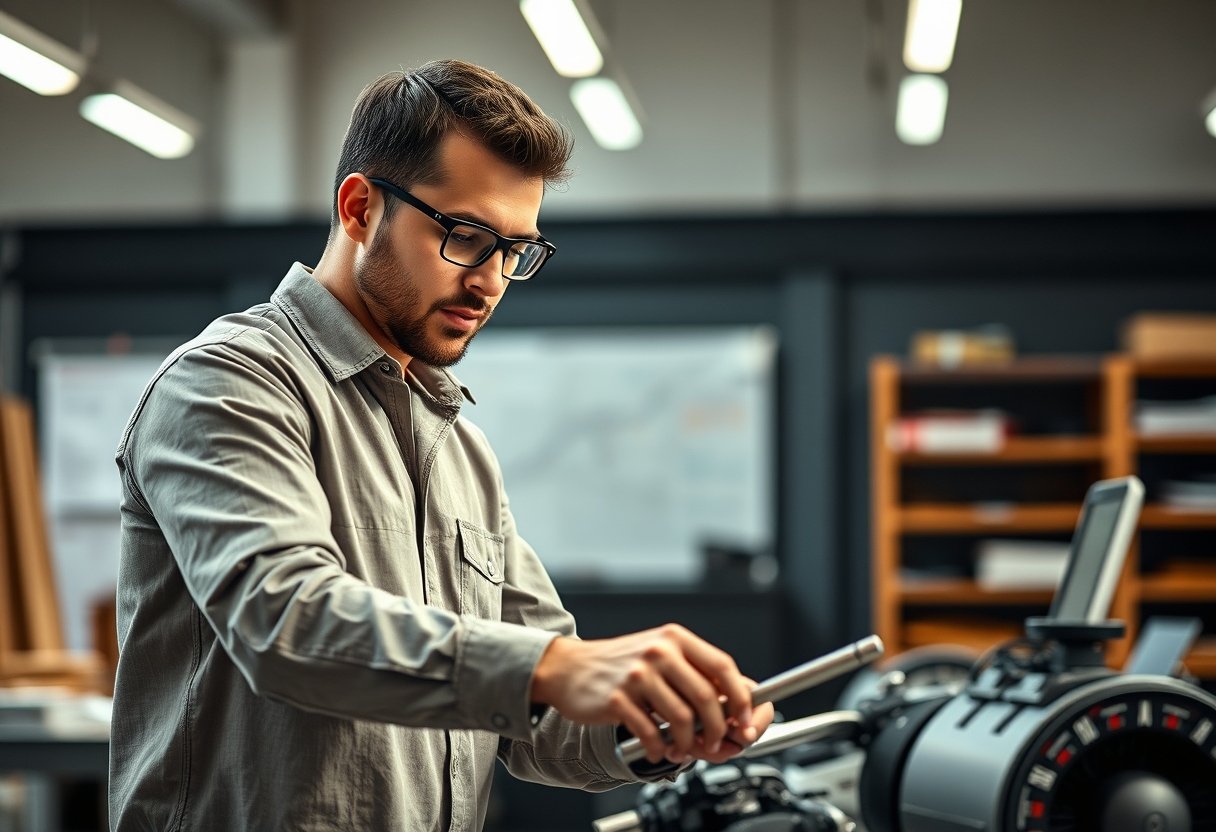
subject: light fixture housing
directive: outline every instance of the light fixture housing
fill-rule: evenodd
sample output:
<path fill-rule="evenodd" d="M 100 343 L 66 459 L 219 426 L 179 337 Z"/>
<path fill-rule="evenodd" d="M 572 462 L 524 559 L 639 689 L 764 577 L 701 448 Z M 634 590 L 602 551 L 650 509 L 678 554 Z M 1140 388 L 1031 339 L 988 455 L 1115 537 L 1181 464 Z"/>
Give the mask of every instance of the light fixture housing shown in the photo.
<path fill-rule="evenodd" d="M 88 96 L 80 103 L 80 113 L 85 119 L 161 159 L 174 159 L 183 157 L 191 152 L 200 129 L 198 122 L 128 82 L 119 79 L 105 90 Z"/>
<path fill-rule="evenodd" d="M 591 30 L 592 19 L 588 10 L 582 8 L 573 0 L 520 0 L 520 9 L 525 19 L 557 73 L 563 76 L 578 78 L 593 76 L 603 68 L 604 62 L 602 53 Z"/>
<path fill-rule="evenodd" d="M 915 74 L 904 77 L 900 83 L 896 117 L 896 132 L 901 141 L 910 145 L 931 145 L 940 140 L 943 132 L 948 99 L 948 88 L 945 80 L 936 75 L 924 74 Z"/>
<path fill-rule="evenodd" d="M 0 73 L 39 94 L 49 96 L 64 95 L 74 90 L 79 83 L 86 64 L 83 55 L 63 45 L 10 15 L 0 11 Z"/>
<path fill-rule="evenodd" d="M 636 147 L 642 141 L 643 133 L 640 121 L 621 86 L 616 80 L 606 77 L 579 79 L 572 84 L 570 93 L 573 104 L 597 143 L 607 150 L 627 150 Z"/>
<path fill-rule="evenodd" d="M 943 73 L 952 64 L 961 14 L 962 0 L 909 0 L 908 15 L 903 56 L 905 65 L 913 73 Z"/>

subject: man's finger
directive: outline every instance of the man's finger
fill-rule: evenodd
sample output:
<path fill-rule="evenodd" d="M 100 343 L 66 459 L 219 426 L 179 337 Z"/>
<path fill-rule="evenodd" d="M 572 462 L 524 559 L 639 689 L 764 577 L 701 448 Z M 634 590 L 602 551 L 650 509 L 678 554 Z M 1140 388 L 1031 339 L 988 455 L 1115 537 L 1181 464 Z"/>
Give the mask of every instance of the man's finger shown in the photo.
<path fill-rule="evenodd" d="M 688 662 L 684 654 L 677 654 L 675 658 L 661 663 L 660 668 L 666 681 L 689 707 L 700 723 L 699 733 L 711 749 L 716 747 L 725 735 L 727 727 L 718 690 Z M 690 723 L 689 743 L 683 747 L 685 751 L 691 748 L 693 728 Z"/>
<path fill-rule="evenodd" d="M 727 700 L 726 706 L 729 714 L 740 725 L 750 724 L 752 707 L 751 698 L 751 687 L 747 683 L 729 654 L 688 632 L 684 641 L 684 652 L 693 666 L 704 676 L 714 681 L 720 692 Z"/>
<path fill-rule="evenodd" d="M 668 724 L 667 733 L 670 740 L 669 747 L 665 752 L 669 758 L 674 755 L 681 758 L 686 755 L 692 747 L 695 735 L 694 712 L 686 701 L 674 690 L 663 676 L 657 672 L 644 684 L 642 692 L 654 713 Z"/>
<path fill-rule="evenodd" d="M 621 694 L 612 705 L 618 721 L 644 745 L 647 760 L 655 764 L 663 759 L 667 749 L 667 744 L 650 714 L 627 697 Z"/>

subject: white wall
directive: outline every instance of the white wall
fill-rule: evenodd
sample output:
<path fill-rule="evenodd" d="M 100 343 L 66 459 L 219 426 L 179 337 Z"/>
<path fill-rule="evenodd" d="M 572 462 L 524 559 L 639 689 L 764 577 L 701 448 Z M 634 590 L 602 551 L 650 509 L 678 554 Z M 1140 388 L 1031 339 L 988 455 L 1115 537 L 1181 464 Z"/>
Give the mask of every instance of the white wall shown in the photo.
<path fill-rule="evenodd" d="M 131 79 L 208 124 L 194 155 L 178 162 L 156 161 L 80 120 L 73 101 L 43 99 L 0 79 L 0 222 L 66 221 L 226 215 L 241 218 L 327 217 L 333 168 L 354 98 L 363 85 L 382 72 L 444 56 L 482 62 L 525 88 L 576 134 L 575 177 L 568 190 L 550 195 L 548 215 L 597 216 L 884 208 L 891 206 L 959 207 L 1176 204 L 1216 199 L 1216 140 L 1203 131 L 1198 102 L 1216 85 L 1216 4 L 1206 0 L 1016 0 L 967 0 L 954 65 L 946 75 L 952 92 L 945 136 L 938 146 L 913 149 L 897 142 L 892 128 L 906 0 L 881 0 L 882 26 L 868 29 L 864 0 L 593 0 L 615 62 L 627 75 L 646 113 L 646 141 L 632 152 L 610 153 L 595 146 L 568 102 L 568 82 L 554 75 L 512 0 L 363 0 L 357 4 L 292 0 L 283 39 L 271 45 L 223 40 L 168 0 L 112 0 L 95 4 L 102 19 L 103 58 Z M 70 43 L 79 36 L 78 4 L 0 0 L 0 7 Z M 885 89 L 867 82 L 867 42 L 881 34 Z"/>

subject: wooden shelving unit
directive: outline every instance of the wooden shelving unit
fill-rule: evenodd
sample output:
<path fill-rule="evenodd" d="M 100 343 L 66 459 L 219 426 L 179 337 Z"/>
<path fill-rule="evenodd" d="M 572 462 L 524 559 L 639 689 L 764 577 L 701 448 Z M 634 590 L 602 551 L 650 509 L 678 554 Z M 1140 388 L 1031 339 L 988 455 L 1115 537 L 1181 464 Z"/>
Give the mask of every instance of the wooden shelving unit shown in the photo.
<path fill-rule="evenodd" d="M 1123 354 L 1099 359 L 1048 357 L 1018 360 L 1007 365 L 954 371 L 910 364 L 891 357 L 877 357 L 870 367 L 873 558 L 873 605 L 876 630 L 894 652 L 929 644 L 954 643 L 982 649 L 1022 633 L 1016 616 L 1023 608 L 1046 608 L 1053 594 L 1049 589 L 988 589 L 970 578 L 963 563 L 957 576 L 911 576 L 905 572 L 907 551 L 913 538 L 951 538 L 1047 534 L 1066 539 L 1074 528 L 1081 507 L 1078 502 L 1032 502 L 1033 498 L 995 502 L 923 500 L 903 489 L 910 471 L 936 471 L 939 477 L 956 478 L 966 494 L 966 479 L 981 471 L 1014 471 L 1026 467 L 1092 472 L 1095 479 L 1137 474 L 1154 455 L 1213 455 L 1216 468 L 1216 435 L 1146 436 L 1134 431 L 1133 416 L 1138 386 L 1147 378 L 1156 384 L 1211 379 L 1216 390 L 1216 362 L 1137 363 Z M 996 389 L 1019 384 L 1031 391 L 1042 385 L 1083 385 L 1089 406 L 1083 431 L 1010 437 L 999 451 L 988 453 L 897 452 L 888 445 L 888 429 L 905 411 L 905 401 L 917 390 Z M 1216 531 L 1216 512 L 1181 510 L 1154 501 L 1152 482 L 1110 615 L 1126 622 L 1129 636 L 1113 644 L 1107 656 L 1114 666 L 1123 663 L 1145 615 L 1180 605 L 1201 606 L 1216 602 L 1216 534 L 1196 551 L 1172 553 L 1166 567 L 1143 571 L 1140 556 L 1143 534 Z M 1186 662 L 1192 674 L 1216 680 L 1216 632 L 1206 632 Z"/>
<path fill-rule="evenodd" d="M 913 538 L 980 538 L 1009 535 L 1048 535 L 1065 540 L 1075 528 L 1083 489 L 1079 484 L 1075 501 L 1034 502 L 1034 495 L 1003 501 L 918 501 L 905 486 L 916 471 L 935 471 L 964 483 L 973 468 L 1014 471 L 1023 468 L 1068 468 L 1077 483 L 1134 473 L 1140 452 L 1193 452 L 1216 449 L 1216 437 L 1165 439 L 1138 437 L 1132 432 L 1131 411 L 1136 385 L 1131 366 L 1114 359 L 1087 359 L 1065 356 L 1016 360 L 1007 365 L 950 370 L 915 365 L 882 355 L 871 364 L 871 455 L 873 494 L 873 606 L 876 629 L 893 651 L 947 641 L 981 649 L 1021 634 L 1020 612 L 1045 612 L 1054 592 L 1048 589 L 986 589 L 967 576 L 968 563 L 959 565 L 959 578 L 910 578 L 905 574 L 906 552 Z M 889 448 L 888 431 L 918 390 L 995 389 L 1017 387 L 1032 396 L 1039 386 L 1076 386 L 1083 402 L 1080 431 L 1015 435 L 993 452 L 902 452 Z M 1216 598 L 1216 580 L 1205 586 L 1181 577 L 1139 579 L 1138 546 L 1133 544 L 1110 615 L 1127 623 L 1128 636 L 1110 646 L 1110 663 L 1122 663 L 1137 633 L 1141 601 L 1164 602 Z M 1216 528 L 1216 515 L 1185 516 L 1157 505 L 1144 510 L 1144 528 Z M 1155 365 L 1147 371 L 1166 378 L 1170 372 L 1195 372 L 1191 366 Z"/>
<path fill-rule="evenodd" d="M 1119 396 L 1109 404 L 1114 417 L 1120 420 L 1120 429 L 1111 450 L 1117 457 L 1117 463 L 1129 472 L 1137 472 L 1158 456 L 1198 457 L 1213 456 L 1212 465 L 1216 468 L 1216 435 L 1142 435 L 1135 431 L 1132 417 L 1139 384 L 1147 380 L 1157 384 L 1211 382 L 1210 390 L 1216 391 L 1216 361 L 1205 360 L 1158 362 L 1139 362 L 1127 355 L 1115 355 L 1105 361 L 1104 373 Z M 1202 552 L 1184 551 L 1174 553 L 1164 568 L 1136 575 L 1135 588 L 1141 617 L 1174 605 L 1204 606 L 1216 603 L 1216 533 L 1216 511 L 1195 511 L 1149 502 L 1142 511 L 1139 537 L 1156 532 L 1203 532 L 1207 557 Z M 1216 633 L 1208 621 L 1208 628 L 1186 660 L 1187 667 L 1195 675 L 1208 680 L 1216 680 Z"/>

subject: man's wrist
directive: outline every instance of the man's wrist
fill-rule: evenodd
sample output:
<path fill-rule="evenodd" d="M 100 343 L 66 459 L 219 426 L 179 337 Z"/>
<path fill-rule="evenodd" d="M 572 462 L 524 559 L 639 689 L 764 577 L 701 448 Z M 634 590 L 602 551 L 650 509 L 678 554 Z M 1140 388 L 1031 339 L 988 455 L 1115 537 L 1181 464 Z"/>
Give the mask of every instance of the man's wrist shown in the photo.
<path fill-rule="evenodd" d="M 560 673 L 564 662 L 563 655 L 570 638 L 560 636 L 553 638 L 542 653 L 535 667 L 530 688 L 529 699 L 530 703 L 545 705 L 551 704 L 553 695 L 553 687 L 556 676 Z"/>

